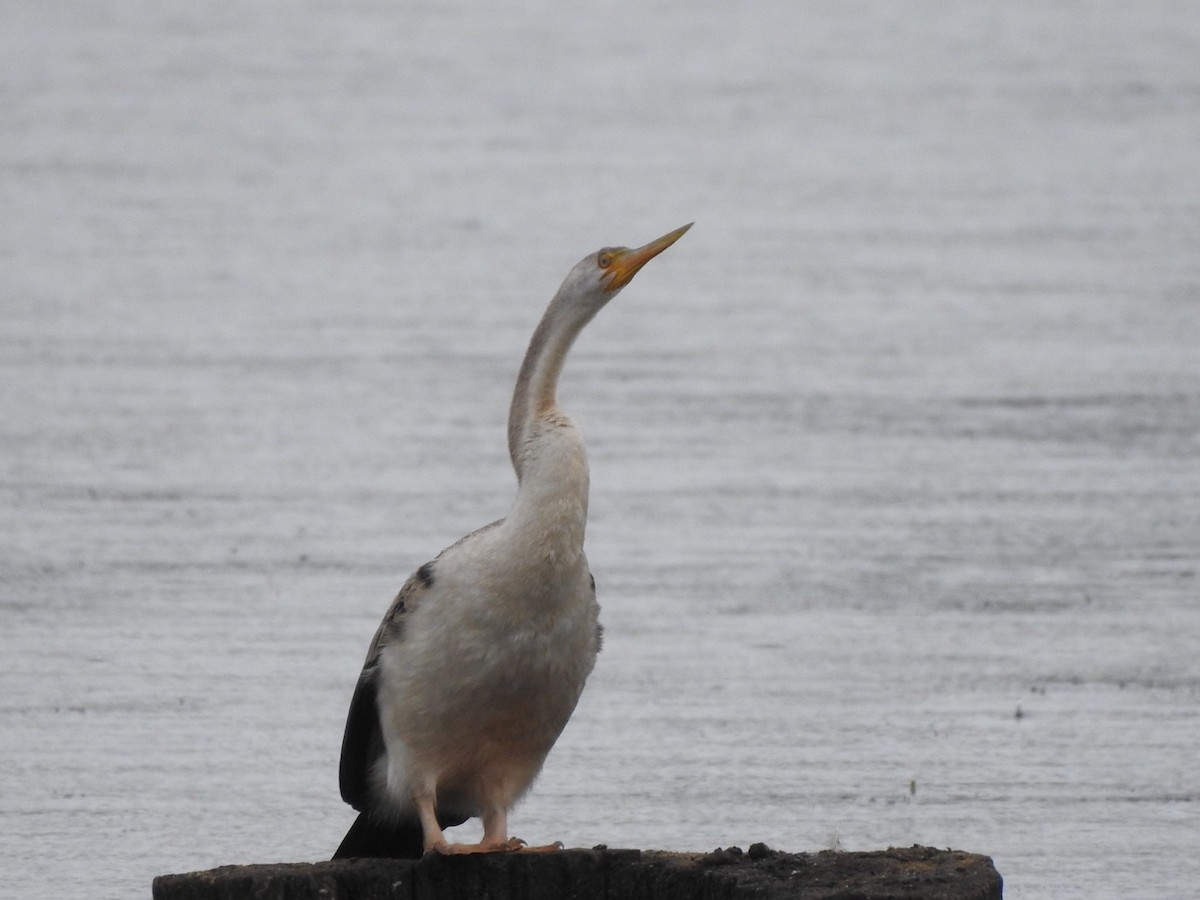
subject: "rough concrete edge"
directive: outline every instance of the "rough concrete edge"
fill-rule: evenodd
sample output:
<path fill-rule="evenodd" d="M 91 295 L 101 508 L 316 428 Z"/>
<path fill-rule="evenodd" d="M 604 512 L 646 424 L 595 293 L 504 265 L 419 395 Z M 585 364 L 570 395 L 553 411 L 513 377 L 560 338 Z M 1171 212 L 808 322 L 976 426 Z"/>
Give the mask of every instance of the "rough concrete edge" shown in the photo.
<path fill-rule="evenodd" d="M 341 900 L 345 898 L 399 898 L 417 900 L 486 894 L 501 900 L 556 900 L 563 896 L 633 900 L 719 900 L 752 897 L 775 900 L 801 896 L 820 898 L 853 897 L 863 900 L 922 897 L 950 900 L 991 900 L 1002 897 L 1003 880 L 988 856 L 923 847 L 851 852 L 785 853 L 756 843 L 745 853 L 738 847 L 720 848 L 709 853 L 641 850 L 573 849 L 553 854 L 498 854 L 474 857 L 430 857 L 420 860 L 352 860 L 224 866 L 201 872 L 158 876 L 153 883 L 154 900 Z"/>

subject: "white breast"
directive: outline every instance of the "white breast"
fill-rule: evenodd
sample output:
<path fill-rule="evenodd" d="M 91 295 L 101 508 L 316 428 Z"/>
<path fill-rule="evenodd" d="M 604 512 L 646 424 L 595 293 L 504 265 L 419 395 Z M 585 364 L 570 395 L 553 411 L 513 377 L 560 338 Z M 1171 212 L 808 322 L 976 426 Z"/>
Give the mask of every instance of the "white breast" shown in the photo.
<path fill-rule="evenodd" d="M 495 802 L 509 808 L 527 790 L 572 712 L 595 661 L 598 608 L 582 548 L 563 545 L 582 541 L 582 534 L 554 533 L 553 522 L 543 521 L 535 528 L 519 514 L 520 498 L 512 516 L 499 525 L 480 532 L 442 553 L 433 567 L 433 583 L 407 619 L 403 639 L 385 648 L 380 660 L 379 709 L 388 755 L 387 792 L 398 806 L 406 807 L 413 784 L 436 784 L 439 799 L 468 814 Z M 565 512 L 572 502 L 564 498 L 560 504 Z"/>

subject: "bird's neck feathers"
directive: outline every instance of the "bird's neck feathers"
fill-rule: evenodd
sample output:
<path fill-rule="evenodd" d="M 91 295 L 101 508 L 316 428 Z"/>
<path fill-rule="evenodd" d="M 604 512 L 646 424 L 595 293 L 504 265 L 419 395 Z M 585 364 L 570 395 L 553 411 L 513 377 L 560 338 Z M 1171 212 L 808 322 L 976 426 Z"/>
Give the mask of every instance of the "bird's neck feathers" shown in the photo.
<path fill-rule="evenodd" d="M 532 336 L 518 376 L 511 404 L 508 425 L 508 443 L 511 459 L 519 481 L 524 479 L 523 462 L 527 444 L 535 437 L 535 425 L 540 421 L 565 416 L 557 406 L 556 391 L 566 357 L 575 339 L 599 308 L 572 303 L 567 295 L 566 282 L 548 307 Z"/>
<path fill-rule="evenodd" d="M 519 479 L 517 497 L 506 523 L 514 530 L 525 534 L 529 542 L 552 554 L 567 557 L 582 551 L 588 509 L 589 471 L 582 435 L 568 416 L 556 406 L 542 414 L 526 427 L 522 443 L 517 452 Z"/>
<path fill-rule="evenodd" d="M 600 307 L 577 301 L 569 278 L 549 305 L 531 339 L 514 389 L 508 425 L 509 454 L 519 482 L 515 505 L 506 520 L 507 530 L 529 546 L 530 551 L 553 567 L 576 566 L 581 562 L 588 503 L 589 476 L 586 453 L 581 433 L 557 403 L 556 392 L 565 359 L 576 337 Z"/>

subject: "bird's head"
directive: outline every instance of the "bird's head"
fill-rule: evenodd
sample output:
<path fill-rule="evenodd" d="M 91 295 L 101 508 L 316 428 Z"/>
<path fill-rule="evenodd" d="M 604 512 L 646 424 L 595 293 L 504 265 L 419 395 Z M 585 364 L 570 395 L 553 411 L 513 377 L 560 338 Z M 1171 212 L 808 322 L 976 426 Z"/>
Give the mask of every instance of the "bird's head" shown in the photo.
<path fill-rule="evenodd" d="M 631 281 L 638 271 L 650 260 L 672 245 L 691 227 L 689 223 L 641 247 L 633 249 L 625 247 L 606 247 L 591 254 L 575 266 L 563 287 L 568 295 L 591 300 L 598 306 L 603 305 Z"/>

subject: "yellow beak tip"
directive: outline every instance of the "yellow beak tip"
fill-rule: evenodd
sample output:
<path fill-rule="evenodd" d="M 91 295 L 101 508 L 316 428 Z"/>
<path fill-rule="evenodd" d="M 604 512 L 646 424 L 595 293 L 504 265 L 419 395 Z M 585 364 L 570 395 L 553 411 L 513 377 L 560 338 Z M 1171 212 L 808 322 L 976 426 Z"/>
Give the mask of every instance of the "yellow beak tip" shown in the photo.
<path fill-rule="evenodd" d="M 606 287 L 611 291 L 617 290 L 628 284 L 636 274 L 645 264 L 668 248 L 693 226 L 694 222 L 676 229 L 639 248 L 625 251 L 613 261 Z"/>

